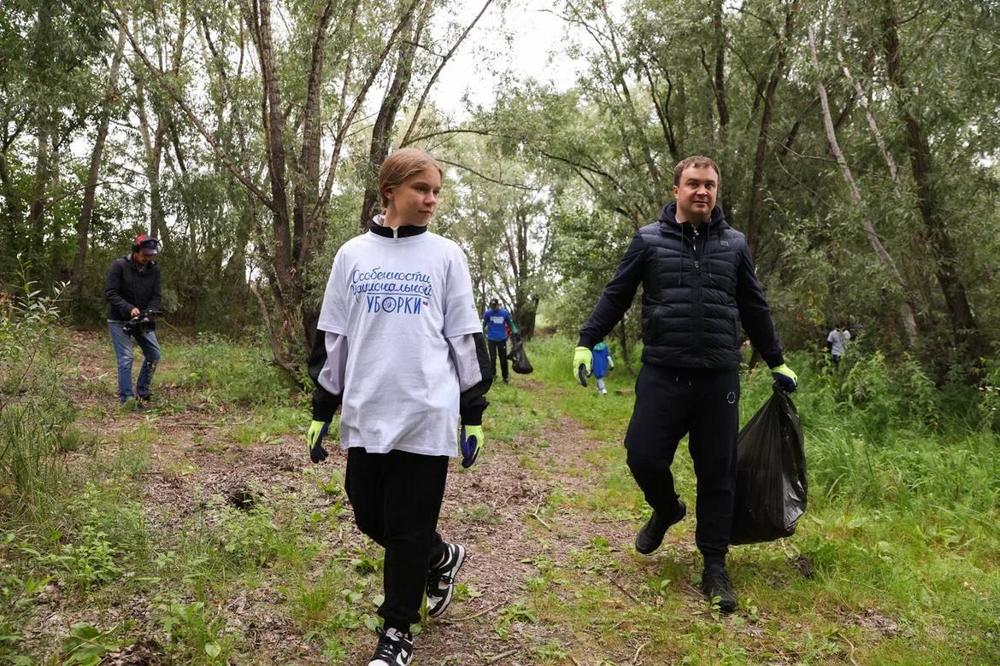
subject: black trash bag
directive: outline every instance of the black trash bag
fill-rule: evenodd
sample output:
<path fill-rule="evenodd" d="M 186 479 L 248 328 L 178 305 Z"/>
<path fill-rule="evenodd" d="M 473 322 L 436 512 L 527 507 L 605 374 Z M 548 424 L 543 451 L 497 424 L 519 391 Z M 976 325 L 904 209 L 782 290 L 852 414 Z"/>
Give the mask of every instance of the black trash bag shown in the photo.
<path fill-rule="evenodd" d="M 731 544 L 744 544 L 771 541 L 790 536 L 794 533 L 799 519 L 805 512 L 807 503 L 807 484 L 803 435 L 796 409 L 788 394 L 776 385 L 772 396 L 740 431 L 737 446 L 737 476 Z"/>
<path fill-rule="evenodd" d="M 512 346 L 510 356 L 514 372 L 521 374 L 529 374 L 533 372 L 533 368 L 524 349 L 523 341 L 520 334 L 512 334 Z"/>

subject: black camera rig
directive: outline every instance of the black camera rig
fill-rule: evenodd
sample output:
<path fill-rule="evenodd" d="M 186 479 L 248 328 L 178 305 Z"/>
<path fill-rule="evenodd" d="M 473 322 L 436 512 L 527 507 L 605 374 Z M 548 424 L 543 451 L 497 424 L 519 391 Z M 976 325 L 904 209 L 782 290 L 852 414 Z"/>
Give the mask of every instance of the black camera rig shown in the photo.
<path fill-rule="evenodd" d="M 155 323 L 155 316 L 161 313 L 157 310 L 146 309 L 123 324 L 123 330 L 128 335 L 137 337 L 148 331 L 154 331 L 156 326 Z"/>

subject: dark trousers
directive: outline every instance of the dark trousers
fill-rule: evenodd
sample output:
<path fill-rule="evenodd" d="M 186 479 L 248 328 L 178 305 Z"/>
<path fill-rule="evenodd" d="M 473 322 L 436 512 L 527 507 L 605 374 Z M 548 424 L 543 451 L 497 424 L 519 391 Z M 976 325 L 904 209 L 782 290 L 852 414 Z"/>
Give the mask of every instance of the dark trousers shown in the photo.
<path fill-rule="evenodd" d="M 706 559 L 725 558 L 730 540 L 736 479 L 736 446 L 739 418 L 739 375 L 737 370 L 685 369 L 643 365 L 636 383 L 636 402 L 626 436 L 627 463 L 648 504 L 660 515 L 669 517 L 676 513 L 678 497 L 670 467 L 680 440 L 689 433 L 689 447 L 697 479 L 696 544 Z"/>
<path fill-rule="evenodd" d="M 430 563 L 442 559 L 445 545 L 436 528 L 445 489 L 449 458 L 445 456 L 429 456 L 400 451 L 378 454 L 369 453 L 362 448 L 353 447 L 349 449 L 345 481 L 346 491 L 352 506 L 358 528 L 385 549 L 383 578 L 384 600 L 378 611 L 387 625 L 405 631 L 420 619 L 419 613 Z"/>
<path fill-rule="evenodd" d="M 499 341 L 489 340 L 488 345 L 491 365 L 494 377 L 496 376 L 496 364 L 497 356 L 499 355 L 503 380 L 507 380 L 509 376 L 507 350 L 507 339 Z"/>

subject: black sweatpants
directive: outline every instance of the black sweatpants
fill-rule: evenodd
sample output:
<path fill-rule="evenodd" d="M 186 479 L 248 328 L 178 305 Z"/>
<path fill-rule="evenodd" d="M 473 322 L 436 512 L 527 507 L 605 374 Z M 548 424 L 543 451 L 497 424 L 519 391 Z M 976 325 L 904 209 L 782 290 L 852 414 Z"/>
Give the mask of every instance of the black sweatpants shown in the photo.
<path fill-rule="evenodd" d="M 384 600 L 377 612 L 385 619 L 385 626 L 405 631 L 420 619 L 419 613 L 430 563 L 441 559 L 446 547 L 436 528 L 445 489 L 449 458 L 445 456 L 429 456 L 400 451 L 379 454 L 369 453 L 364 448 L 352 447 L 348 451 L 345 485 L 358 528 L 385 549 L 383 578 Z"/>
<path fill-rule="evenodd" d="M 490 363 L 493 370 L 493 376 L 496 377 L 496 364 L 497 356 L 499 355 L 503 380 L 507 380 L 509 376 L 508 367 L 507 344 L 507 339 L 499 341 L 489 340 L 488 344 L 490 359 Z"/>
<path fill-rule="evenodd" d="M 670 467 L 679 443 L 685 434 L 689 434 L 689 447 L 697 479 L 696 544 L 706 559 L 725 558 L 730 540 L 736 479 L 736 446 L 739 417 L 739 370 L 667 368 L 643 364 L 637 379 L 635 406 L 626 436 L 627 463 L 648 504 L 662 516 L 675 515 L 678 499 Z"/>

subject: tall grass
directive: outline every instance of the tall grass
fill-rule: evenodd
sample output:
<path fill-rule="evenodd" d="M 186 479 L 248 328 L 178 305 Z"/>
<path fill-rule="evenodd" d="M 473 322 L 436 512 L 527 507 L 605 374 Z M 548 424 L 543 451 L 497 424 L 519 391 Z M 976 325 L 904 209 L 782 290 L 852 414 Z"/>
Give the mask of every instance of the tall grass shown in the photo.
<path fill-rule="evenodd" d="M 60 315 L 57 305 L 61 288 L 48 295 L 33 289 L 31 283 L 27 283 L 21 296 L 14 301 L 9 311 L 0 318 L 0 516 L 34 518 L 49 507 L 46 498 L 57 485 L 61 476 L 60 446 L 62 435 L 74 419 L 75 413 L 67 395 L 63 381 L 66 357 L 60 353 L 64 344 L 63 334 L 55 325 Z"/>
<path fill-rule="evenodd" d="M 839 369 L 830 368 L 823 356 L 792 352 L 787 361 L 799 375 L 800 389 L 792 397 L 798 409 L 805 434 L 811 492 L 841 502 L 870 506 L 905 505 L 915 510 L 922 506 L 960 507 L 979 512 L 998 511 L 1000 468 L 997 434 L 993 429 L 1000 369 L 994 369 L 984 390 L 956 386 L 937 388 L 915 361 L 906 358 L 892 364 L 879 352 L 866 356 L 848 357 Z M 607 378 L 610 390 L 624 395 L 615 400 L 599 400 L 592 390 L 573 383 L 571 363 L 574 341 L 556 336 L 529 341 L 528 352 L 535 369 L 532 378 L 566 389 L 564 405 L 607 438 L 620 440 L 631 411 L 638 353 L 630 370 L 616 355 L 617 369 Z M 742 370 L 741 423 L 745 423 L 771 394 L 772 378 L 764 365 L 749 371 L 745 365 Z"/>
<path fill-rule="evenodd" d="M 1000 607 L 1000 505 L 1000 454 L 996 426 L 1000 370 L 990 369 L 983 389 L 960 386 L 936 387 L 918 365 L 907 358 L 890 361 L 879 354 L 854 354 L 834 370 L 820 354 L 791 353 L 787 363 L 799 373 L 800 389 L 793 396 L 804 429 L 810 504 L 794 538 L 780 542 L 737 547 L 732 552 L 734 583 L 754 614 L 758 608 L 779 626 L 795 622 L 807 631 L 802 635 L 765 633 L 762 641 L 736 662 L 783 661 L 789 652 L 805 663 L 853 654 L 858 663 L 997 663 Z M 572 380 L 573 339 L 555 337 L 530 341 L 527 349 L 546 394 L 565 412 L 586 425 L 592 436 L 612 444 L 592 456 L 607 470 L 587 496 L 569 500 L 608 519 L 613 509 L 639 523 L 647 508 L 627 471 L 620 446 L 633 406 L 635 372 L 621 366 L 608 377 L 610 396 L 597 396 L 592 387 L 584 389 Z M 741 423 L 745 423 L 770 395 L 772 381 L 767 368 L 742 368 Z M 723 638 L 716 647 L 695 641 L 683 650 L 708 662 L 729 661 L 728 650 L 743 650 L 749 642 L 737 633 Z M 679 491 L 687 498 L 694 494 L 693 475 L 686 455 L 678 455 L 674 465 Z M 867 616 L 889 618 L 895 628 L 884 636 L 858 631 Z M 677 632 L 696 634 L 706 628 L 696 623 L 664 633 L 663 640 L 678 642 Z M 808 638 L 827 634 L 832 638 L 817 647 Z M 668 579 L 687 575 L 664 564 Z M 565 620 L 571 609 L 560 605 L 555 613 Z M 593 617 L 580 617 L 580 626 L 593 626 Z"/>

